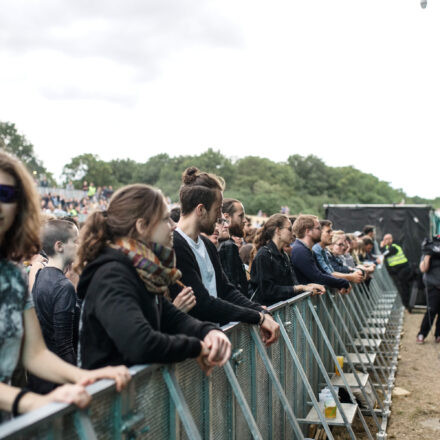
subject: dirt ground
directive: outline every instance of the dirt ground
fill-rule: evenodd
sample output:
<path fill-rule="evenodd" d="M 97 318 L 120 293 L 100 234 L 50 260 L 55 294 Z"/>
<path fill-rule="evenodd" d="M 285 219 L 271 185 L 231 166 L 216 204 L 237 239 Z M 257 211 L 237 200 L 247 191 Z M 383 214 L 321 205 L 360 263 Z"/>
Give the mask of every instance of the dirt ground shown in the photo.
<path fill-rule="evenodd" d="M 435 440 L 440 439 L 440 344 L 436 344 L 432 329 L 423 345 L 416 344 L 416 338 L 424 315 L 422 312 L 409 314 L 405 311 L 404 332 L 401 342 L 401 347 L 395 386 L 411 392 L 407 397 L 393 395 L 391 413 L 387 428 L 388 439 L 399 440 Z M 358 440 L 366 440 L 367 437 L 358 418 L 352 427 Z M 333 433 L 336 440 L 346 440 L 351 439 L 344 428 L 334 428 Z M 365 417 L 374 439 L 377 430 L 371 417 Z"/>
<path fill-rule="evenodd" d="M 423 316 L 420 312 L 411 314 L 405 313 L 404 331 L 396 379 L 396 386 L 408 390 L 411 394 L 406 397 L 393 396 L 392 402 L 391 415 L 388 426 L 388 439 L 422 440 L 429 439 L 440 439 L 440 344 L 436 344 L 432 329 L 423 345 L 416 344 L 416 339 Z"/>

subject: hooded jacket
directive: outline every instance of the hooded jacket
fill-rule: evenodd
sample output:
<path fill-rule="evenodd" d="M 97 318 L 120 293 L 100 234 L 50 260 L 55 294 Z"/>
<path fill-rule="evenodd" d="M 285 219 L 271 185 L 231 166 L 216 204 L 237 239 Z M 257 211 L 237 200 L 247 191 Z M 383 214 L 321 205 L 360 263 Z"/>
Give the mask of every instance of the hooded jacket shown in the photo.
<path fill-rule="evenodd" d="M 174 307 L 166 298 L 148 291 L 129 258 L 120 251 L 110 248 L 106 248 L 97 258 L 87 265 L 81 275 L 77 291 L 79 297 L 83 300 L 80 323 L 80 339 L 78 351 L 79 363 L 83 368 L 90 369 L 122 364 L 129 365 L 151 363 L 168 363 L 181 361 L 187 358 L 195 358 L 200 354 L 201 346 L 200 342 L 208 332 L 219 327 L 211 323 L 199 321 Z"/>

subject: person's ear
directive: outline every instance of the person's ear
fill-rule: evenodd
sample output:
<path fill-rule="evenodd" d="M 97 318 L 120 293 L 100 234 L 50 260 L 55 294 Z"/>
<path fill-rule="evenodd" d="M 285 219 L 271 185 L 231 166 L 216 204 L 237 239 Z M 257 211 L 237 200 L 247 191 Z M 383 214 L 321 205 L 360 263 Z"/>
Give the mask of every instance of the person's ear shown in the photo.
<path fill-rule="evenodd" d="M 198 204 L 195 209 L 197 216 L 199 216 L 199 217 L 203 215 L 206 211 L 206 209 L 204 205 L 202 204 Z"/>
<path fill-rule="evenodd" d="M 54 249 L 56 253 L 63 253 L 64 251 L 64 243 L 61 241 L 56 241 L 54 245 Z"/>
<path fill-rule="evenodd" d="M 223 213 L 224 218 L 228 220 L 231 220 L 231 216 L 227 213 Z"/>
<path fill-rule="evenodd" d="M 136 221 L 135 226 L 137 234 L 137 235 L 142 236 L 144 232 L 146 227 L 144 219 L 140 218 L 139 217 Z"/>

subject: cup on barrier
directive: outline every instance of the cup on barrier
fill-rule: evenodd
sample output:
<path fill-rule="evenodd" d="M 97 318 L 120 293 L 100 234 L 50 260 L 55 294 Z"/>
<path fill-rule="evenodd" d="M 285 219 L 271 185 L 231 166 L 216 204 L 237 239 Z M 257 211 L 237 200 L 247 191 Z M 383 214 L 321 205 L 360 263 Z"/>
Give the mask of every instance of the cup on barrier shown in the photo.
<path fill-rule="evenodd" d="M 342 356 L 337 356 L 337 361 L 342 371 L 343 368 L 344 362 L 344 357 Z M 335 365 L 335 374 L 338 376 L 340 376 L 340 374 L 338 370 L 337 365 Z"/>

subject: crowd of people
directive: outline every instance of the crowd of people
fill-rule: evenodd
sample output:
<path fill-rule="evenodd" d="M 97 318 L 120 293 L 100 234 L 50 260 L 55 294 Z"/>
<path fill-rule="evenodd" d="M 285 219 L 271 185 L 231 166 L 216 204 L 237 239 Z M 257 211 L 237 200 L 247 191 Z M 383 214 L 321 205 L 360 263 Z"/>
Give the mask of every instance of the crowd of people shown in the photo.
<path fill-rule="evenodd" d="M 65 189 L 61 191 L 55 189 L 55 191 L 48 190 L 44 180 L 38 182 L 41 192 L 41 208 L 44 213 L 58 217 L 69 216 L 81 223 L 86 219 L 88 215 L 96 211 L 102 211 L 107 209 L 109 201 L 114 192 L 112 186 L 96 187 L 93 182 L 83 181 L 82 190 L 75 190 L 71 181 L 67 184 Z"/>
<path fill-rule="evenodd" d="M 261 227 L 254 227 L 240 200 L 223 198 L 225 183 L 221 177 L 190 167 L 183 172 L 179 196 L 179 206 L 172 209 L 160 190 L 144 184 L 133 184 L 101 196 L 87 188 L 87 200 L 104 205 L 89 214 L 81 226 L 69 210 L 69 201 L 60 202 L 64 215 L 55 215 L 50 205 L 56 206 L 52 197 L 39 197 L 31 177 L 22 164 L 10 155 L 0 152 L 0 410 L 17 415 L 53 401 L 72 402 L 83 408 L 91 400 L 84 386 L 100 378 L 114 378 L 120 391 L 130 379 L 129 367 L 135 364 L 179 362 L 193 357 L 206 374 L 227 362 L 231 353 L 231 343 L 220 327 L 226 323 L 236 321 L 258 326 L 263 342 L 268 346 L 279 341 L 279 327 L 267 307 L 307 291 L 315 295 L 325 294 L 327 287 L 337 288 L 341 294 L 349 294 L 353 283 L 368 283 L 374 273 L 378 256 L 373 253 L 374 228 L 367 226 L 361 236 L 333 230 L 331 222 L 312 215 L 291 216 L 281 212 L 268 217 Z"/>

